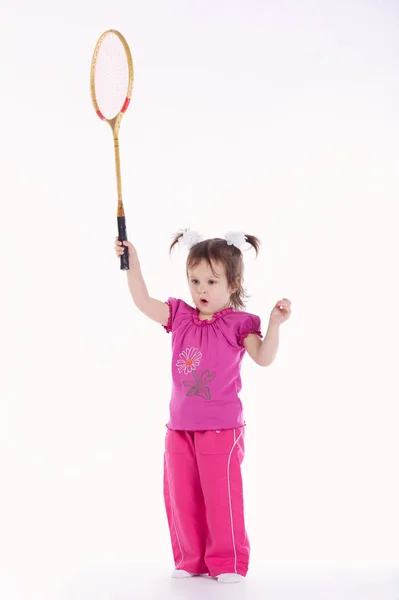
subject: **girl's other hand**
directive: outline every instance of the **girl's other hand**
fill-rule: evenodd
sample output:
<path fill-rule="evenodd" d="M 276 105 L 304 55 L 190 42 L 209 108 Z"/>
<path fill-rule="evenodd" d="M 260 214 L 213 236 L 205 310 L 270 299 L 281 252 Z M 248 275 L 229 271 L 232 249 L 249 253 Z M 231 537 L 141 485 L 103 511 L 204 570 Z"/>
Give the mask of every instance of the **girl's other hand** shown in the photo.
<path fill-rule="evenodd" d="M 291 302 L 288 298 L 284 298 L 279 300 L 276 304 L 272 310 L 270 318 L 270 324 L 279 326 L 287 320 L 288 320 L 291 314 Z"/>

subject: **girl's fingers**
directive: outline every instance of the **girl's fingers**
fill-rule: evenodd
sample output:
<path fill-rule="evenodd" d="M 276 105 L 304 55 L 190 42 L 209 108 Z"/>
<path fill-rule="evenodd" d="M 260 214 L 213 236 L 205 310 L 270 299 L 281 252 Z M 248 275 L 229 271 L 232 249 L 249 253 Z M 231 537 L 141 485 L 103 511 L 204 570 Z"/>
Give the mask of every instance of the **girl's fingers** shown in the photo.
<path fill-rule="evenodd" d="M 116 237 L 115 240 L 114 247 L 117 257 L 118 257 L 122 256 L 125 252 L 126 247 L 127 248 L 132 251 L 134 250 L 134 249 L 131 243 L 125 240 L 123 242 L 119 240 L 119 237 Z"/>
<path fill-rule="evenodd" d="M 291 305 L 291 301 L 289 299 L 285 298 L 284 298 L 277 303 L 279 304 L 289 306 Z"/>
<path fill-rule="evenodd" d="M 122 242 L 121 240 L 120 242 L 118 237 L 115 238 L 116 242 L 115 243 L 115 247 L 120 246 L 129 246 L 130 244 L 130 242 L 126 240 Z"/>

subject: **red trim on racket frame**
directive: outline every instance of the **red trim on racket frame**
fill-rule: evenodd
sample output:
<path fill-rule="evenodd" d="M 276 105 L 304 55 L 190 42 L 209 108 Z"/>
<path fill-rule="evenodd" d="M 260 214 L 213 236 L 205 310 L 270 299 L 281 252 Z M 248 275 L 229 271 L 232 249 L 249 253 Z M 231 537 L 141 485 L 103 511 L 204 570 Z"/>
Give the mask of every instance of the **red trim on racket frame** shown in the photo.
<path fill-rule="evenodd" d="M 121 110 L 122 113 L 126 112 L 127 109 L 130 103 L 130 98 L 126 97 L 125 101 Z"/>
<path fill-rule="evenodd" d="M 97 110 L 96 113 L 101 120 L 105 120 L 105 118 L 100 111 L 101 110 Z"/>

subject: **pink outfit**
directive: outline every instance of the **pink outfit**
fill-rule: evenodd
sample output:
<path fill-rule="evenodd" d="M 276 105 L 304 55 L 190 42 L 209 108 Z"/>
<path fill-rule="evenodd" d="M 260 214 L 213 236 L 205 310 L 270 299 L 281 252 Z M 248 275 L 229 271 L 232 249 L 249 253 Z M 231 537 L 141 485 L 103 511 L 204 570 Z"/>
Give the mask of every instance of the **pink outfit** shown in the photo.
<path fill-rule="evenodd" d="M 244 424 L 242 404 L 238 395 L 241 389 L 240 367 L 245 350 L 243 341 L 250 332 L 261 336 L 259 317 L 245 312 L 236 312 L 231 307 L 214 314 L 212 320 L 199 320 L 199 312 L 180 299 L 169 298 L 170 317 L 165 329 L 172 334 L 172 372 L 173 382 L 170 406 L 170 418 L 167 428 L 164 462 L 164 497 L 176 569 L 186 570 L 191 573 L 208 573 L 214 577 L 224 573 L 237 573 L 245 577 L 248 569 L 250 546 L 245 529 L 241 464 L 244 458 Z"/>
<path fill-rule="evenodd" d="M 192 573 L 208 573 L 213 577 L 226 573 L 237 573 L 245 577 L 248 570 L 250 546 L 245 529 L 242 480 L 240 466 L 244 457 L 244 428 L 216 431 L 195 432 L 167 430 L 164 464 L 164 497 L 176 569 L 182 569 Z"/>
<path fill-rule="evenodd" d="M 228 308 L 214 314 L 212 320 L 199 320 L 199 311 L 179 299 L 169 298 L 167 302 L 170 309 L 169 321 L 165 328 L 167 332 L 172 332 L 172 375 L 173 381 L 168 428 L 176 430 L 195 431 L 228 429 L 240 427 L 244 425 L 242 404 L 238 395 L 241 390 L 240 368 L 245 351 L 243 341 L 248 334 L 254 333 L 262 337 L 259 317 L 245 312 L 236 311 L 232 308 Z"/>

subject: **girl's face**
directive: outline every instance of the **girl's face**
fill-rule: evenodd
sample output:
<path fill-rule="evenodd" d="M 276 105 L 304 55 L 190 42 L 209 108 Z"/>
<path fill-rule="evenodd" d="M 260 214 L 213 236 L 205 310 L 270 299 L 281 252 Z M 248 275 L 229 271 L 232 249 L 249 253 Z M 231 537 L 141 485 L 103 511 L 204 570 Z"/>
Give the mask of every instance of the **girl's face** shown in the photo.
<path fill-rule="evenodd" d="M 211 316 L 216 312 L 228 307 L 230 303 L 230 296 L 237 289 L 229 288 L 223 265 L 219 263 L 212 263 L 215 275 L 206 260 L 202 260 L 199 264 L 188 270 L 188 278 L 189 286 L 193 301 L 195 305 L 199 310 L 201 314 Z"/>

